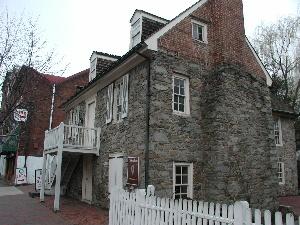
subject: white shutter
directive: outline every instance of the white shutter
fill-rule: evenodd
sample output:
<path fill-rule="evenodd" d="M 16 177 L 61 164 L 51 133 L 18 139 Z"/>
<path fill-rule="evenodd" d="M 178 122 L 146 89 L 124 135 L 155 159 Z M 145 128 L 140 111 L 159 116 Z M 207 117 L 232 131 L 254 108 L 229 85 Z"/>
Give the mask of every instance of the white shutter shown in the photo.
<path fill-rule="evenodd" d="M 127 74 L 123 76 L 123 80 L 122 97 L 122 118 L 123 118 L 127 117 L 128 111 L 128 82 L 129 78 L 128 74 Z"/>
<path fill-rule="evenodd" d="M 112 84 L 108 86 L 107 92 L 106 105 L 106 122 L 107 124 L 111 122 L 112 120 L 112 114 L 113 98 L 113 82 Z"/>

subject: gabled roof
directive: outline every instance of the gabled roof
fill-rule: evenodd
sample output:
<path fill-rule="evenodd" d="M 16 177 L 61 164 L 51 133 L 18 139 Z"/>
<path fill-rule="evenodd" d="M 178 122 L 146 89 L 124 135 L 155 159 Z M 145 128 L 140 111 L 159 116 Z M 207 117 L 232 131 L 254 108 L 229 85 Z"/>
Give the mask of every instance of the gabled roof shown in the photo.
<path fill-rule="evenodd" d="M 52 84 L 57 84 L 62 82 L 67 79 L 64 77 L 51 75 L 45 74 L 40 74 L 42 75 Z"/>
<path fill-rule="evenodd" d="M 80 76 L 84 76 L 84 75 L 88 76 L 89 74 L 90 69 L 88 69 L 90 68 L 86 69 L 70 76 L 68 77 L 63 77 L 66 78 L 59 83 L 60 84 L 62 84 L 76 78 Z"/>

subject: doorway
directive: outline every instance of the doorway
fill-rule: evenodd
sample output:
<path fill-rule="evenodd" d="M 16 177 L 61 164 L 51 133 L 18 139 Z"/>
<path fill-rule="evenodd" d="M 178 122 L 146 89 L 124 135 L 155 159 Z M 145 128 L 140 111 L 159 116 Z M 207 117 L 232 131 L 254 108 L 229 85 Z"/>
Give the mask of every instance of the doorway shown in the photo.
<path fill-rule="evenodd" d="M 91 204 L 92 200 L 92 156 L 90 155 L 84 155 L 83 160 L 83 168 L 82 187 L 82 201 L 86 202 L 90 204 Z"/>

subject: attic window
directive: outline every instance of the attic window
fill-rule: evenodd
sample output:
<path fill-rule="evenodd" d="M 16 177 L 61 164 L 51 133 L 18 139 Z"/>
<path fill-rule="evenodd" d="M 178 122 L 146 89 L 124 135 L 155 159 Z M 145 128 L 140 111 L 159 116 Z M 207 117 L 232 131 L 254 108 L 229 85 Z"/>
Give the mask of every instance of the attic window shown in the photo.
<path fill-rule="evenodd" d="M 196 21 L 193 20 L 192 23 L 192 35 L 193 39 L 203 43 L 207 43 L 207 25 L 203 23 Z"/>

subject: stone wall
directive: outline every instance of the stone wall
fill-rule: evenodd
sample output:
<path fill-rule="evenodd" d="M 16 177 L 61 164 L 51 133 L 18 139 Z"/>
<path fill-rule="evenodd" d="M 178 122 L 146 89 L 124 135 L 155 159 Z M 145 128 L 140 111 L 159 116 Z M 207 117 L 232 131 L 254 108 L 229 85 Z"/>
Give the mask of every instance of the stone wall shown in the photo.
<path fill-rule="evenodd" d="M 173 162 L 186 162 L 193 163 L 194 175 L 194 198 L 212 201 L 224 201 L 244 199 L 250 201 L 251 206 L 271 208 L 276 207 L 277 190 L 278 186 L 276 175 L 276 154 L 272 132 L 271 104 L 268 89 L 264 80 L 244 72 L 242 68 L 235 68 L 228 66 L 221 67 L 213 72 L 205 71 L 201 66 L 190 61 L 161 53 L 157 53 L 156 59 L 153 65 L 153 73 L 151 83 L 151 108 L 150 131 L 151 135 L 150 166 L 150 182 L 155 185 L 157 194 L 163 196 L 172 197 L 173 192 L 172 188 L 173 180 L 172 174 Z M 179 116 L 172 113 L 172 74 L 179 74 L 189 77 L 190 85 L 190 116 Z"/>
<path fill-rule="evenodd" d="M 295 121 L 294 119 L 287 117 L 282 116 L 284 115 L 274 113 L 274 116 L 280 117 L 282 134 L 282 142 L 283 142 L 282 146 L 276 146 L 277 151 L 278 153 L 278 157 L 282 158 L 284 163 L 285 171 L 285 183 L 279 185 L 279 192 L 280 196 L 297 195 L 298 193 L 298 184 L 297 165 L 296 150 L 295 131 L 294 127 Z"/>

